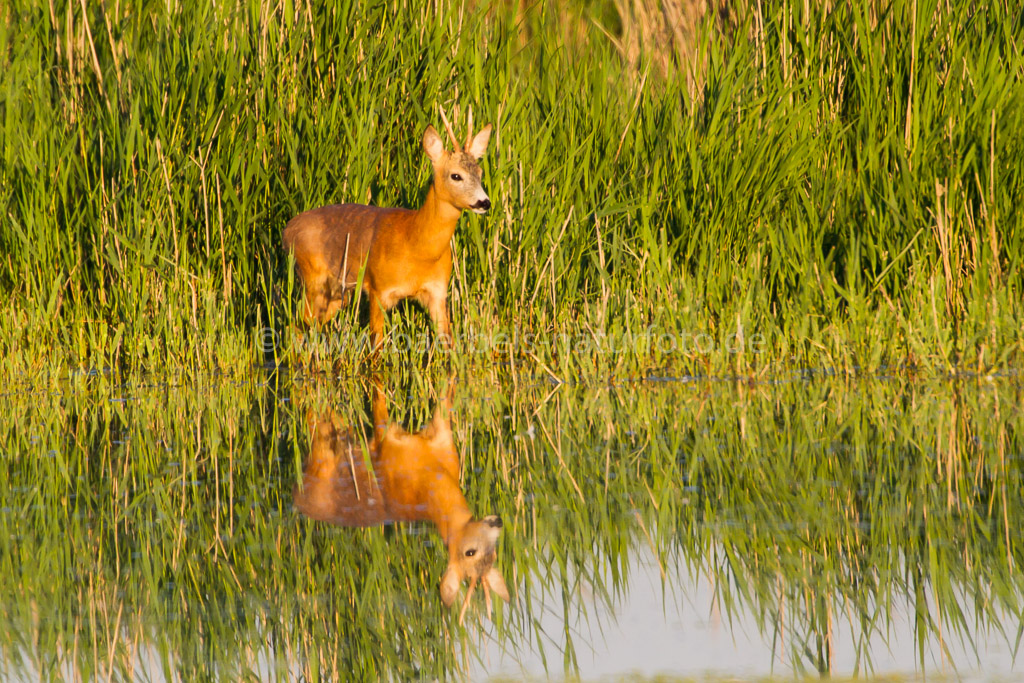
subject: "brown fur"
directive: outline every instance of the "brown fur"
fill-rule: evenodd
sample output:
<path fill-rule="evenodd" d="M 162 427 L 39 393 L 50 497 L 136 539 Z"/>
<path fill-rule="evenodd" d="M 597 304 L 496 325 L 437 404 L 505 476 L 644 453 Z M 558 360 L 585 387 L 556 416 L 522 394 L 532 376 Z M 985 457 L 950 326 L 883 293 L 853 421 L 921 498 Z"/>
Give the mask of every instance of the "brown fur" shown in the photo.
<path fill-rule="evenodd" d="M 369 446 L 369 468 L 363 450 L 352 430 L 343 426 L 337 413 L 331 412 L 316 419 L 308 417 L 313 441 L 304 466 L 302 486 L 294 490 L 294 504 L 304 514 L 314 519 L 344 526 L 373 526 L 392 521 L 432 521 L 448 548 L 448 564 L 441 583 L 442 598 L 446 605 L 451 605 L 463 580 L 468 579 L 473 587 L 479 581 L 489 593 L 491 589 L 508 602 L 510 594 L 500 573 L 493 565 L 502 521 L 496 515 L 475 519 L 461 490 L 459 482 L 460 462 L 454 445 L 449 413 L 451 399 L 445 398 L 436 410 L 429 425 L 419 432 L 410 433 L 388 420 L 387 404 L 382 388 L 375 386 L 373 398 L 374 434 Z"/>
<path fill-rule="evenodd" d="M 477 161 L 483 155 L 489 142 L 491 126 L 487 125 L 474 137 L 470 129 L 464 151 L 451 134 L 454 150 L 447 151 L 433 126 L 428 126 L 423 135 L 423 148 L 433 165 L 433 183 L 422 206 L 416 210 L 375 207 L 356 204 L 336 204 L 307 211 L 289 220 L 283 234 L 284 246 L 293 252 L 305 292 L 304 317 L 307 323 L 324 322 L 333 317 L 347 299 L 347 293 L 356 287 L 361 269 L 365 266 L 362 287 L 370 301 L 370 326 L 375 349 L 382 345 L 384 313 L 403 299 L 413 298 L 425 306 L 445 343 L 450 343 L 450 323 L 447 306 L 447 288 L 453 264 L 450 243 L 462 211 L 467 208 L 483 214 L 491 204 L 480 182 L 481 171 Z"/>

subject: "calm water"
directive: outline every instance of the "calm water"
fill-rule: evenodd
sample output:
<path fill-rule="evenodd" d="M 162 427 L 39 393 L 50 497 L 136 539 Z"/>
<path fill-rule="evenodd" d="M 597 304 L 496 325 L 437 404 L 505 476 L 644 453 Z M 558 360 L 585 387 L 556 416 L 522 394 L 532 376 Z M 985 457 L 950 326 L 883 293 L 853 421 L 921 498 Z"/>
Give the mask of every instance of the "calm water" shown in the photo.
<path fill-rule="evenodd" d="M 0 397 L 0 615 L 0 677 L 7 679 L 147 679 L 537 678 L 646 676 L 781 677 L 811 673 L 936 675 L 981 679 L 1024 677 L 1015 656 L 1022 635 L 1022 385 L 1017 377 L 926 382 L 786 378 L 758 384 L 703 380 L 561 385 L 522 376 L 380 378 L 374 382 L 268 374 L 242 381 L 223 378 L 191 383 L 163 378 L 122 386 L 102 376 L 72 378 L 53 392 L 14 391 Z M 457 581 L 463 569 L 469 574 L 449 608 L 442 598 L 442 576 Z M 482 586 L 465 601 L 474 571 L 486 577 L 493 609 L 489 619 Z M 475 528 L 467 516 L 501 515 Z M 438 526 L 454 540 L 450 554 Z"/>

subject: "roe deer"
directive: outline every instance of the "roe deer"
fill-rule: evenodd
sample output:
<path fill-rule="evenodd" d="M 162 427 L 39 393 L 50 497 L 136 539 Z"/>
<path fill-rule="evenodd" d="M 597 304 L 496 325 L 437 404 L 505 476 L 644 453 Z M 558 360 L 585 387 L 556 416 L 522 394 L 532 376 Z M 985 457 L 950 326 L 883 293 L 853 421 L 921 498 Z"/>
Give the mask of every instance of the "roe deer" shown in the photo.
<path fill-rule="evenodd" d="M 471 111 L 465 144 L 460 146 L 442 109 L 441 116 L 454 149 L 448 152 L 433 125 L 426 126 L 421 146 L 433 165 L 433 181 L 422 206 L 417 210 L 349 204 L 328 205 L 302 213 L 288 221 L 283 234 L 284 246 L 292 251 L 305 289 L 305 322 L 328 321 L 342 306 L 348 292 L 356 287 L 364 264 L 362 291 L 368 295 L 373 346 L 377 350 L 383 343 L 384 314 L 401 300 L 413 297 L 425 306 L 436 327 L 443 344 L 451 344 L 450 323 L 446 300 L 453 261 L 450 243 L 462 210 L 467 209 L 483 215 L 490 207 L 490 201 L 481 184 L 481 170 L 478 163 L 487 149 L 492 129 L 490 123 L 474 136 Z"/>
<path fill-rule="evenodd" d="M 374 434 L 368 448 L 372 470 L 368 468 L 360 442 L 353 430 L 343 425 L 338 414 L 332 411 L 317 419 L 308 415 L 312 440 L 309 455 L 304 465 L 302 486 L 295 489 L 293 499 L 299 511 L 313 519 L 343 526 L 374 526 L 394 521 L 432 521 L 446 545 L 448 553 L 447 567 L 441 580 L 440 593 L 445 606 L 452 606 L 464 578 L 471 581 L 459 615 L 460 624 L 478 581 L 483 585 L 488 613 L 491 609 L 491 590 L 508 602 L 509 594 L 501 574 L 494 566 L 496 544 L 503 522 L 496 514 L 475 519 L 459 486 L 459 458 L 454 446 L 449 414 L 451 397 L 446 396 L 436 408 L 431 422 L 420 432 L 413 434 L 388 421 L 387 403 L 382 388 L 375 384 L 373 399 Z"/>

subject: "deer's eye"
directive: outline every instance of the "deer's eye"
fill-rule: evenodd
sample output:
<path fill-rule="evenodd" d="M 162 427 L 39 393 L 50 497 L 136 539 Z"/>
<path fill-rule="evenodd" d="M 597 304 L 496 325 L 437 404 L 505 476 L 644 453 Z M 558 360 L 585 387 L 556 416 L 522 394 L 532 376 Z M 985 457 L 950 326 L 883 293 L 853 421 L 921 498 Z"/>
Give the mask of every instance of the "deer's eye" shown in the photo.
<path fill-rule="evenodd" d="M 469 557 L 473 557 L 476 553 L 476 549 L 470 549 L 465 552 L 465 556 Z"/>
<path fill-rule="evenodd" d="M 462 179 L 461 175 L 456 173 L 454 173 L 450 176 L 452 180 L 457 181 L 461 181 Z"/>

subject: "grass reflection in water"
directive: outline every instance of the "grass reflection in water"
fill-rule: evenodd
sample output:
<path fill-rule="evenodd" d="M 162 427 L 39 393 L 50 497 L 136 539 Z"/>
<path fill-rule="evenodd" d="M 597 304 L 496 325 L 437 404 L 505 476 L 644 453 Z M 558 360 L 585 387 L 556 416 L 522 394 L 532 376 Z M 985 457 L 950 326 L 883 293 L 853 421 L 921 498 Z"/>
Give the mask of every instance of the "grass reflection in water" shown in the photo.
<path fill-rule="evenodd" d="M 421 524 L 346 529 L 306 519 L 292 503 L 314 438 L 306 416 L 330 413 L 356 434 L 373 434 L 366 383 L 273 375 L 268 378 L 175 385 L 174 379 L 122 386 L 105 376 L 73 379 L 58 392 L 0 396 L 0 529 L 0 609 L 4 622 L 0 676 L 197 678 L 458 677 L 539 662 L 552 674 L 587 670 L 584 653 L 616 646 L 599 640 L 617 626 L 601 620 L 626 611 L 641 557 L 656 565 L 665 608 L 647 615 L 655 631 L 681 603 L 693 576 L 709 585 L 724 628 L 743 621 L 757 624 L 751 637 L 770 650 L 775 671 L 872 671 L 880 648 L 907 618 L 918 666 L 933 670 L 932 642 L 959 673 L 977 665 L 973 654 L 994 641 L 1015 652 L 1021 624 L 1021 390 L 1019 381 L 792 380 L 752 386 L 717 380 L 571 387 L 498 374 L 461 380 L 454 386 L 451 431 L 461 463 L 461 490 L 471 511 L 499 513 L 505 521 L 496 559 L 514 600 L 486 619 L 480 604 L 470 607 L 463 627 L 437 591 L 448 553 L 432 527 Z M 412 433 L 432 421 L 447 378 L 412 375 L 383 381 L 392 419 Z M 729 666 L 685 658 L 682 650 L 668 671 L 682 675 Z M 644 668 L 624 655 L 621 673 Z"/>

